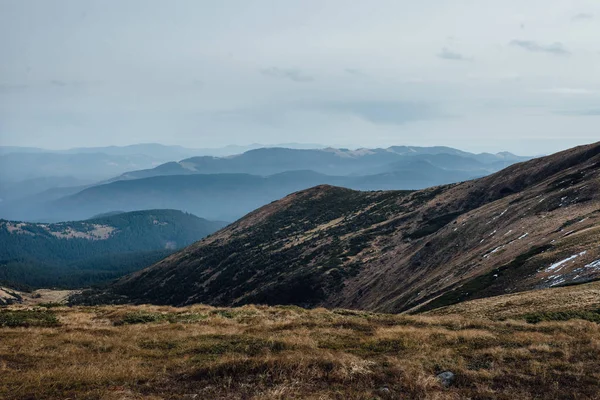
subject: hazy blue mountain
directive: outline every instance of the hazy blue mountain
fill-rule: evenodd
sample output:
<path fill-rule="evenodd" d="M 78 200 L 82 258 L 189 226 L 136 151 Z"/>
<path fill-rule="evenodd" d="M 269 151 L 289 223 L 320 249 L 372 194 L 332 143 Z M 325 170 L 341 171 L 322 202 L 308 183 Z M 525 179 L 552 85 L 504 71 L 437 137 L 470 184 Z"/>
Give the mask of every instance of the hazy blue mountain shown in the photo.
<path fill-rule="evenodd" d="M 25 194 L 9 190 L 0 190 L 0 194 L 11 192 L 0 205 L 0 218 L 48 222 L 86 218 L 92 215 L 117 210 L 129 211 L 152 208 L 171 208 L 185 210 L 207 218 L 232 220 L 255 208 L 295 191 L 319 184 L 331 184 L 356 189 L 371 190 L 421 189 L 426 187 L 471 179 L 487 175 L 525 157 L 515 156 L 509 153 L 489 154 L 474 154 L 446 147 L 418 147 L 397 146 L 386 149 L 313 149 L 261 148 L 228 157 L 199 156 L 163 163 L 152 168 L 139 169 L 90 185 L 65 186 L 66 182 L 55 182 L 55 187 L 24 185 L 27 189 Z M 127 155 L 139 151 L 186 150 L 180 147 L 147 144 L 134 146 L 101 148 L 116 155 L 85 153 L 85 149 L 73 149 L 84 153 L 70 154 L 11 154 L 0 156 L 0 161 L 11 158 L 11 176 L 27 173 L 62 172 L 75 168 L 82 174 L 118 169 L 141 156 Z M 118 158 L 122 163 L 112 162 Z M 0 189 L 8 186 L 2 183 Z"/>
<path fill-rule="evenodd" d="M 12 153 L 0 155 L 0 181 L 9 182 L 16 182 L 31 179 L 49 177 L 72 177 L 77 179 L 94 180 L 99 180 L 123 173 L 128 170 L 147 168 L 163 163 L 164 159 L 158 159 L 145 155 L 109 155 L 101 153 L 86 153 L 68 154 L 46 153 Z"/>
<path fill-rule="evenodd" d="M 47 152 L 49 151 L 41 148 L 33 147 L 11 146 L 0 146 L 0 154 L 19 153 L 36 153 Z"/>
<path fill-rule="evenodd" d="M 82 147 L 59 151 L 60 153 L 69 154 L 81 154 L 100 153 L 115 156 L 126 156 L 143 155 L 162 160 L 178 160 L 199 154 L 200 149 L 193 149 L 180 146 L 170 146 L 154 143 L 144 143 L 124 146 L 90 147 Z"/>
<path fill-rule="evenodd" d="M 291 171 L 265 176 L 246 174 L 196 174 L 157 176 L 139 179 L 118 181 L 90 187 L 78 192 L 52 201 L 48 201 L 33 208 L 0 208 L 0 215 L 32 220 L 55 220 L 78 219 L 115 210 L 127 211 L 154 208 L 170 208 L 183 210 L 213 220 L 233 220 L 256 208 L 296 191 L 322 184 L 336 185 L 359 190 L 381 190 L 420 189 L 426 187 L 471 179 L 479 175 L 471 171 L 444 170 L 424 160 L 415 160 L 391 172 L 364 176 L 335 176 L 322 174 L 309 170 Z"/>
<path fill-rule="evenodd" d="M 526 160 L 530 158 L 501 153 L 497 155 L 487 154 L 474 154 L 446 147 L 416 147 L 397 146 L 386 149 L 363 149 L 355 150 L 326 148 L 320 149 L 261 148 L 229 157 L 200 156 L 184 159 L 178 162 L 170 162 L 154 168 L 128 172 L 111 180 L 135 179 L 165 175 L 236 173 L 247 173 L 264 176 L 292 170 L 313 170 L 320 173 L 340 176 L 392 172 L 399 168 L 395 163 L 406 164 L 418 159 L 426 160 L 442 169 L 476 171 L 479 176 L 495 172 L 515 162 Z"/>
<path fill-rule="evenodd" d="M 34 286 L 56 286 L 73 287 L 101 283 L 146 266 L 166 256 L 176 249 L 190 244 L 223 227 L 225 223 L 209 221 L 177 210 L 148 210 L 100 216 L 89 220 L 45 224 L 0 220 L 0 281 L 9 281 Z"/>
<path fill-rule="evenodd" d="M 0 181 L 0 202 L 4 202 L 11 201 L 34 195 L 48 190 L 76 186 L 80 187 L 91 182 L 67 176 L 65 177 L 44 177 L 29 179 L 17 182 L 8 182 Z"/>

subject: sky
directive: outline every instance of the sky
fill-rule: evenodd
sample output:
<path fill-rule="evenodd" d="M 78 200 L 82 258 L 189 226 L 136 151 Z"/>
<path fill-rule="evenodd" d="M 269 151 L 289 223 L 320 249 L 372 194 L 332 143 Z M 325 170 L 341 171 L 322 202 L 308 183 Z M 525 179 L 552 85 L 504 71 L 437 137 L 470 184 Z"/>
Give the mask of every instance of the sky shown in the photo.
<path fill-rule="evenodd" d="M 132 144 L 152 142 L 191 147 L 217 147 L 232 144 L 300 142 L 347 147 L 384 147 L 392 145 L 447 145 L 471 151 L 506 151 L 533 156 L 600 140 L 600 2 L 596 0 L 364 0 L 210 0 L 0 0 L 0 144 L 54 148 Z"/>

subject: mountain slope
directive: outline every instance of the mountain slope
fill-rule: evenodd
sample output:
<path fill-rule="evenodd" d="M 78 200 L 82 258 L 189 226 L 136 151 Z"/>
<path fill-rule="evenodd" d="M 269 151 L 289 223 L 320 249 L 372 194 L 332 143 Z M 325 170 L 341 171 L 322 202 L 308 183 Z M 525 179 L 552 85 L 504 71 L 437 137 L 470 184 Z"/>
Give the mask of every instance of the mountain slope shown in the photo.
<path fill-rule="evenodd" d="M 396 312 L 416 308 L 437 307 L 475 298 L 588 280 L 599 276 L 600 249 L 597 244 L 600 237 L 600 144 L 593 144 L 512 166 L 496 174 L 477 180 L 412 192 L 359 192 L 335 187 L 321 186 L 293 194 L 257 210 L 219 232 L 144 270 L 123 279 L 111 289 L 136 301 L 175 304 L 202 302 L 220 305 L 236 305 L 248 303 L 322 305 Z"/>
<path fill-rule="evenodd" d="M 224 224 L 206 220 L 174 210 L 148 210 L 105 216 L 83 221 L 64 222 L 53 224 L 43 224 L 0 220 L 0 281 L 4 280 L 35 286 L 75 286 L 79 284 L 91 284 L 113 279 L 126 273 L 149 265 L 172 253 L 175 249 L 183 247 L 221 228 Z"/>

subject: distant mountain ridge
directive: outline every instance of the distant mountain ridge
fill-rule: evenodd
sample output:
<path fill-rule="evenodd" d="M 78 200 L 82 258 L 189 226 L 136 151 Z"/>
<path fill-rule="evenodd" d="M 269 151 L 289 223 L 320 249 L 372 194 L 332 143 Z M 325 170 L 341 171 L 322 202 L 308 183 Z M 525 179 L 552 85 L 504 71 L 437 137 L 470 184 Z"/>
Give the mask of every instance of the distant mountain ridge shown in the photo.
<path fill-rule="evenodd" d="M 368 171 L 378 167 L 381 172 L 392 172 L 394 163 L 401 162 L 409 162 L 415 159 L 438 160 L 437 166 L 446 169 L 456 169 L 457 165 L 464 165 L 464 160 L 468 159 L 472 163 L 467 170 L 477 170 L 485 174 L 496 171 L 512 163 L 526 160 L 531 158 L 517 156 L 507 153 L 491 154 L 487 153 L 475 154 L 445 147 L 417 147 L 396 146 L 385 149 L 361 149 L 355 150 L 328 148 L 316 149 L 262 148 L 248 151 L 234 156 L 224 157 L 203 156 L 184 159 L 178 162 L 170 162 L 150 169 L 128 172 L 112 180 L 136 179 L 164 175 L 235 173 L 247 173 L 264 176 L 294 170 L 309 170 L 330 175 L 369 175 Z"/>
<path fill-rule="evenodd" d="M 44 179 L 43 184 L 46 188 L 54 182 L 58 186 L 39 191 L 31 190 L 34 185 L 0 185 L 0 217 L 34 221 L 56 221 L 87 218 L 93 215 L 119 209 L 127 211 L 152 208 L 171 208 L 184 210 L 209 219 L 234 220 L 255 208 L 295 191 L 322 184 L 336 185 L 361 190 L 410 190 L 468 180 L 487 175 L 515 162 L 527 158 L 506 154 L 474 154 L 446 147 L 423 147 L 395 146 L 387 149 L 362 149 L 354 150 L 329 148 L 317 149 L 260 148 L 236 155 L 224 157 L 202 156 L 164 163 L 153 168 L 131 171 L 109 180 L 85 185 L 72 185 L 65 179 Z M 50 154 L 51 157 L 71 157 L 85 164 L 85 168 L 102 169 L 95 164 L 95 154 Z M 26 162 L 25 158 L 40 156 L 26 154 L 21 163 Z M 117 148 L 120 152 L 136 150 Z M 115 184 L 126 180 L 131 184 Z M 10 190 L 19 186 L 19 190 Z"/>
<path fill-rule="evenodd" d="M 175 210 L 147 210 L 101 216 L 92 219 L 50 224 L 0 220 L 0 281 L 10 281 L 33 286 L 66 286 L 75 287 L 79 284 L 100 283 L 117 277 L 125 273 L 148 265 L 178 249 L 190 244 L 223 227 L 225 223 L 209 221 Z"/>
<path fill-rule="evenodd" d="M 178 305 L 196 303 L 238 305 L 251 303 L 354 308 L 391 312 L 431 309 L 467 300 L 532 289 L 586 282 L 600 277 L 600 142 L 514 165 L 490 176 L 467 182 L 436 187 L 414 192 L 402 191 L 361 192 L 330 186 L 320 186 L 298 192 L 256 210 L 231 225 L 148 268 L 124 278 L 102 294 L 124 296 L 131 301 Z"/>
<path fill-rule="evenodd" d="M 390 172 L 366 176 L 329 176 L 309 170 L 284 172 L 264 177 L 263 176 L 235 173 L 174 175 L 156 176 L 133 180 L 117 181 L 103 185 L 93 186 L 76 193 L 46 203 L 37 219 L 49 214 L 59 219 L 79 219 L 116 209 L 132 210 L 154 208 L 171 208 L 184 210 L 210 219 L 227 220 L 232 221 L 254 209 L 296 191 L 323 184 L 335 185 L 361 190 L 415 189 L 470 179 L 480 175 L 476 173 L 463 171 L 447 171 L 434 166 L 425 161 L 416 161 Z"/>

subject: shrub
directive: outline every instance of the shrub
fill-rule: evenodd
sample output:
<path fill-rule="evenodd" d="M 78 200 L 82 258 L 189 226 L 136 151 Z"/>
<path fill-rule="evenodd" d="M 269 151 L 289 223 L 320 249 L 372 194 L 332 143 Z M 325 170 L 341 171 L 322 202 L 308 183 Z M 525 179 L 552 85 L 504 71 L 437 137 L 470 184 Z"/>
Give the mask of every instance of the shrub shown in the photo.
<path fill-rule="evenodd" d="M 34 311 L 26 310 L 7 310 L 3 311 L 0 311 L 0 327 L 52 327 L 59 326 L 60 324 L 55 314 L 51 312 L 43 310 L 32 310 Z"/>

